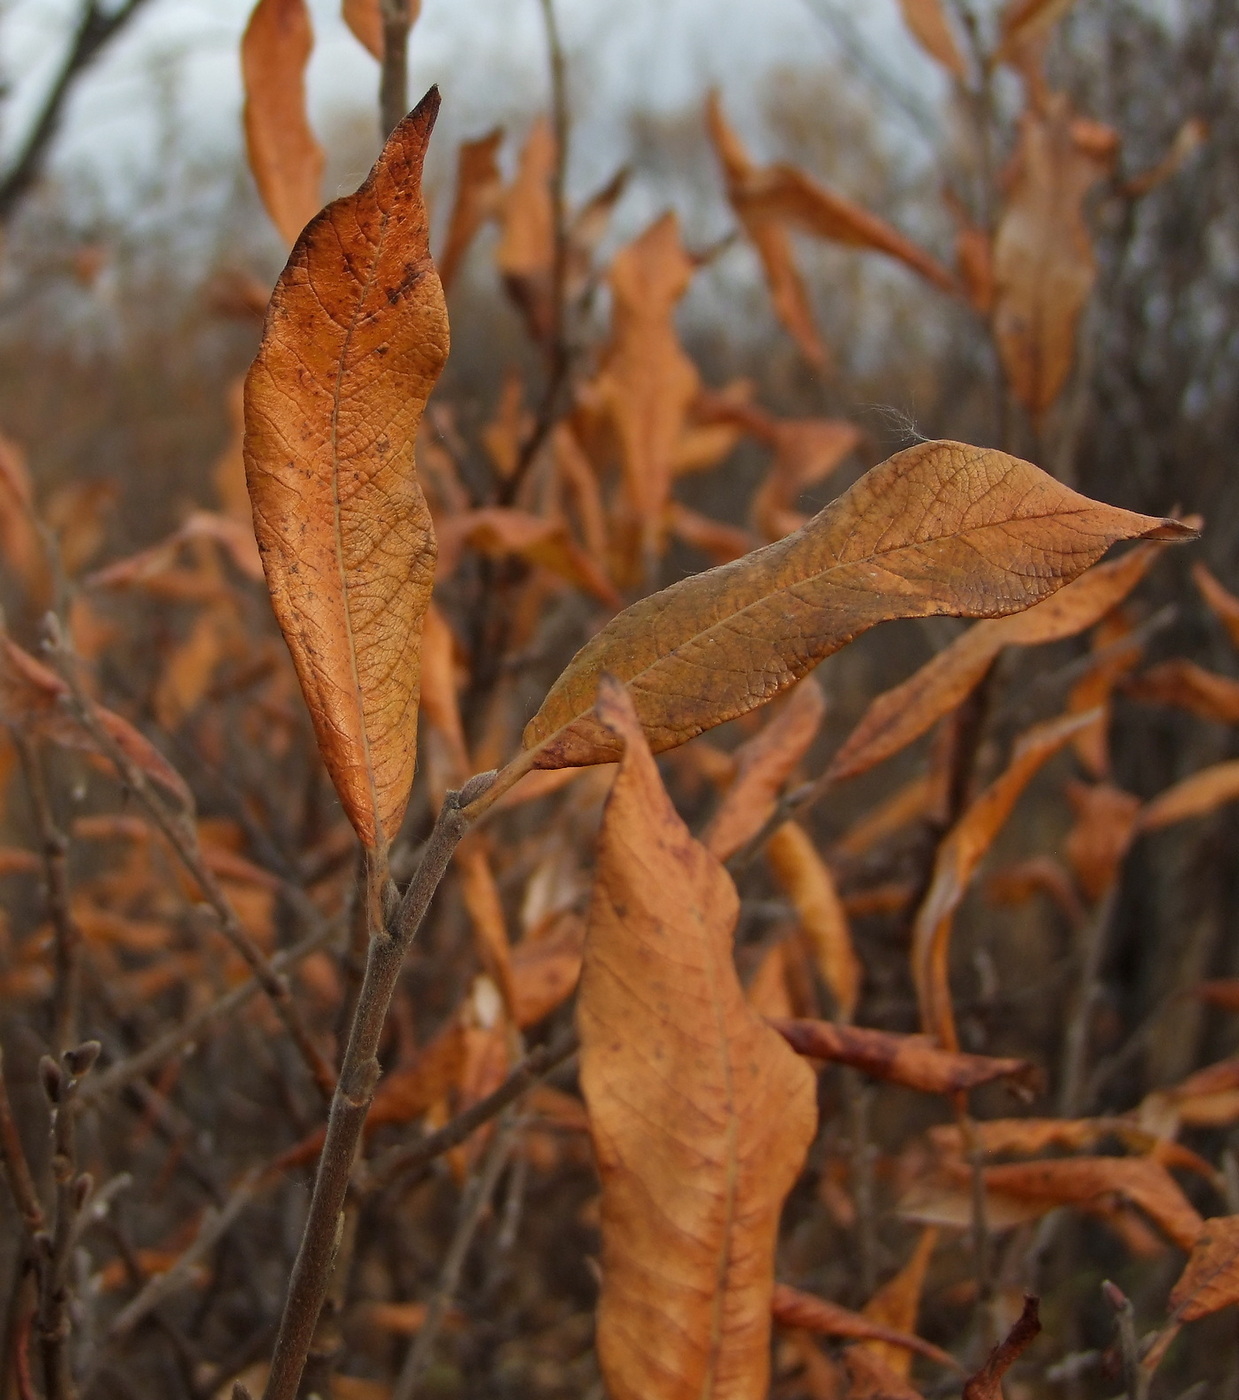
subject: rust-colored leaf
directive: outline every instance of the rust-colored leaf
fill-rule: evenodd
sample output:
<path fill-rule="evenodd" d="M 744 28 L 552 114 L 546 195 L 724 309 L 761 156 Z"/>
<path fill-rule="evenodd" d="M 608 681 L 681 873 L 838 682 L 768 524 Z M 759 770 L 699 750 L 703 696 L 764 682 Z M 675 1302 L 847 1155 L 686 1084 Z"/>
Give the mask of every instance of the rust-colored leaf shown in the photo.
<path fill-rule="evenodd" d="M 996 57 L 996 61 L 1013 61 L 1028 42 L 1045 38 L 1070 7 L 1075 0 L 1009 0 L 1000 18 L 1000 44 Z"/>
<path fill-rule="evenodd" d="M 60 677 L 0 631 L 0 722 L 19 725 L 64 746 L 96 753 L 99 748 L 93 737 L 68 707 L 69 687 Z M 182 777 L 138 730 L 119 714 L 98 704 L 92 705 L 93 718 L 121 752 L 146 775 L 176 797 L 185 809 L 192 809 L 193 798 Z"/>
<path fill-rule="evenodd" d="M 999 1079 L 1009 1079 L 1021 1088 L 1032 1089 L 1041 1079 L 1035 1067 L 1026 1060 L 983 1056 L 942 1049 L 923 1036 L 900 1034 L 821 1021 L 800 1019 L 774 1022 L 775 1027 L 799 1053 L 814 1058 L 848 1065 L 872 1077 L 927 1093 L 952 1094 L 965 1091 Z"/>
<path fill-rule="evenodd" d="M 420 189 L 422 163 L 439 100 L 434 88 L 394 132 L 359 191 L 329 205 L 298 242 L 273 294 L 260 349 L 246 379 L 246 465 L 256 532 L 277 618 L 290 648 L 324 759 L 350 820 L 367 846 L 384 848 L 398 828 L 411 787 L 415 759 L 421 627 L 433 584 L 436 545 L 430 516 L 416 476 L 412 448 L 423 407 L 446 357 L 449 335 L 441 288 L 429 258 L 425 209 Z"/>
<path fill-rule="evenodd" d="M 624 754 L 605 810 L 577 1014 L 581 1040 L 581 1076 L 602 1184 L 602 1288 L 596 1329 L 599 1363 L 614 1400 L 698 1400 L 765 1396 L 768 1377 L 774 1252 L 780 1209 L 815 1131 L 813 1075 L 745 1003 L 732 960 L 732 935 L 739 907 L 735 888 L 718 862 L 690 836 L 665 794 L 630 700 L 621 686 L 607 679 L 599 689 L 599 723 L 610 727 Z"/>
<path fill-rule="evenodd" d="M 908 1333 L 914 1333 L 929 1262 L 937 1243 L 938 1231 L 933 1226 L 924 1229 L 908 1262 L 871 1297 L 864 1307 L 864 1315 L 872 1321 Z M 868 1353 L 905 1381 L 909 1378 L 911 1365 L 911 1352 L 883 1340 L 869 1340 L 861 1344 Z"/>
<path fill-rule="evenodd" d="M 986 1188 L 1030 1201 L 1074 1206 L 1085 1209 L 1105 1206 L 1108 1198 L 1116 1196 L 1140 1208 L 1174 1243 L 1189 1251 L 1201 1232 L 1202 1220 L 1164 1166 L 1148 1157 L 1078 1157 L 1025 1163 L 1010 1163 L 984 1169 Z"/>
<path fill-rule="evenodd" d="M 443 576 L 452 573 L 460 542 L 467 542 L 482 553 L 497 557 L 515 554 L 546 568 L 587 592 L 612 609 L 621 607 L 622 599 L 600 565 L 573 540 L 564 524 L 514 509 L 501 507 L 484 507 L 452 518 L 441 526 Z"/>
<path fill-rule="evenodd" d="M 647 552 L 657 552 L 678 449 L 699 385 L 698 371 L 679 343 L 673 314 L 691 279 L 695 265 L 682 247 L 676 215 L 668 213 L 615 257 L 608 278 L 612 294 L 612 332 L 594 389 L 619 444 L 625 487 L 632 510 L 641 526 L 643 545 Z"/>
<path fill-rule="evenodd" d="M 782 226 L 790 225 L 815 236 L 843 245 L 879 252 L 907 266 L 945 291 L 957 291 L 955 279 L 943 265 L 884 221 L 843 196 L 819 184 L 797 168 L 781 163 L 759 168 L 751 165 L 736 134 L 727 128 L 716 93 L 711 95 L 708 122 L 727 175 L 728 196 L 747 230 L 770 221 Z"/>
<path fill-rule="evenodd" d="M 900 0 L 900 6 L 905 24 L 924 49 L 954 77 L 962 80 L 968 75 L 965 63 L 940 0 Z"/>
<path fill-rule="evenodd" d="M 1239 649 L 1239 598 L 1222 585 L 1203 562 L 1197 562 L 1192 569 L 1192 577 L 1205 602 L 1224 627 L 1233 645 Z"/>
<path fill-rule="evenodd" d="M 820 686 L 810 678 L 794 688 L 784 704 L 759 733 L 735 750 L 735 778 L 701 837 L 703 843 L 720 861 L 726 861 L 758 833 L 775 811 L 780 791 L 814 740 L 825 712 L 825 702 Z"/>
<path fill-rule="evenodd" d="M 983 1366 L 965 1383 L 961 1400 L 1003 1400 L 1002 1378 L 1014 1363 L 1040 1333 L 1039 1300 L 1032 1296 L 1027 1296 L 1020 1316 L 1003 1339 L 994 1347 Z"/>
<path fill-rule="evenodd" d="M 953 1370 L 958 1370 L 958 1364 L 949 1354 L 905 1329 L 890 1325 L 827 1300 L 780 1283 L 775 1287 L 772 1303 L 773 1318 L 782 1326 L 799 1328 L 822 1335 L 852 1340 L 876 1342 L 909 1353 L 919 1354 Z"/>
<path fill-rule="evenodd" d="M 1090 232 L 1084 217 L 1084 201 L 1096 182 L 1110 170 L 1114 157 L 1078 143 L 1067 98 L 1052 94 L 1043 110 L 1029 109 L 1022 117 L 1007 198 L 997 226 L 994 250 L 995 301 L 992 324 L 1010 391 L 1034 418 L 1038 418 L 1056 401 L 1074 362 L 1077 322 L 1092 290 L 1096 268 Z"/>
<path fill-rule="evenodd" d="M 794 259 L 790 235 L 782 223 L 758 217 L 742 203 L 740 193 L 757 172 L 740 138 L 726 122 L 717 93 L 710 93 L 707 104 L 707 128 L 723 168 L 727 189 L 737 216 L 761 262 L 776 316 L 792 337 L 809 363 L 822 370 L 829 364 L 829 354 L 816 327 L 807 291 Z"/>
<path fill-rule="evenodd" d="M 375 59 L 382 61 L 384 53 L 382 10 L 381 0 L 342 0 L 342 16 L 349 29 Z M 420 12 L 421 0 L 406 0 L 407 15 L 410 26 L 416 22 Z"/>
<path fill-rule="evenodd" d="M 245 92 L 244 125 L 249 163 L 263 204 L 285 242 L 291 245 L 321 206 L 321 184 L 325 157 L 310 127 L 307 116 L 304 76 L 314 42 L 306 0 L 258 0 L 241 41 L 241 63 Z"/>
<path fill-rule="evenodd" d="M 503 195 L 500 208 L 501 235 L 495 259 L 509 293 L 524 316 L 532 338 L 543 342 L 550 334 L 553 322 L 552 287 L 555 227 L 552 180 L 556 157 L 556 141 L 550 122 L 543 116 L 533 124 L 521 152 L 516 177 Z"/>
<path fill-rule="evenodd" d="M 0 556 L 6 569 L 24 589 L 33 607 L 45 607 L 52 582 L 34 514 L 32 485 L 25 455 L 18 444 L 0 435 Z"/>
<path fill-rule="evenodd" d="M 788 820 L 773 833 L 766 847 L 766 856 L 775 875 L 795 907 L 803 935 L 812 954 L 818 972 L 833 1001 L 835 1012 L 844 1022 L 852 1020 L 859 998 L 863 970 L 853 946 L 848 919 L 830 870 L 817 851 L 811 837 L 799 823 Z"/>
<path fill-rule="evenodd" d="M 1098 622 L 1138 584 L 1157 555 L 1155 546 L 1138 546 L 1119 558 L 1092 569 L 1047 600 L 1016 615 L 979 622 L 926 663 L 906 681 L 873 699 L 862 719 L 833 758 L 829 768 L 830 779 L 836 782 L 863 772 L 902 749 L 928 731 L 936 721 L 956 707 L 982 679 L 1003 647 L 1039 645 L 1075 635 Z"/>
<path fill-rule="evenodd" d="M 936 441 L 912 447 L 874 468 L 797 532 L 729 564 L 686 579 L 625 609 L 577 653 L 525 730 L 523 744 L 534 767 L 562 767 L 612 761 L 620 744 L 591 714 L 598 677 L 608 671 L 626 683 L 653 749 L 661 752 L 773 698 L 854 637 L 887 619 L 948 613 L 992 617 L 1019 611 L 1056 592 L 1121 538 L 1192 539 L 1189 527 L 1095 503 L 1070 491 L 1030 464 L 997 451 Z"/>
<path fill-rule="evenodd" d="M 931 883 L 915 919 L 912 960 L 923 1029 L 950 1050 L 958 1047 L 949 983 L 950 937 L 954 914 L 966 892 L 974 872 L 1013 809 L 1024 788 L 1046 761 L 1063 748 L 1089 718 L 1085 716 L 1065 716 L 1033 727 L 1018 742 L 1008 768 L 974 800 L 938 848 Z"/>
<path fill-rule="evenodd" d="M 855 1346 L 847 1349 L 844 1359 L 849 1382 L 847 1400 L 925 1400 L 920 1392 L 882 1362 L 860 1347 Z"/>
<path fill-rule="evenodd" d="M 1170 1305 L 1176 1320 L 1185 1322 L 1199 1319 L 1239 1301 L 1239 1215 L 1206 1219 L 1202 1231 L 1194 1244 L 1183 1272 L 1170 1294 Z"/>
<path fill-rule="evenodd" d="M 1209 814 L 1218 807 L 1239 798 L 1239 760 L 1230 760 L 1204 768 L 1166 789 L 1146 805 L 1139 817 L 1139 829 L 1144 831 L 1157 830 L 1186 819 Z"/>
<path fill-rule="evenodd" d="M 463 143 L 458 154 L 456 193 L 443 252 L 438 262 L 441 281 L 445 289 L 450 288 L 472 242 L 482 225 L 499 211 L 502 197 L 502 178 L 496 155 L 504 135 L 498 128 L 475 140 Z"/>
<path fill-rule="evenodd" d="M 1226 724 L 1239 724 L 1239 681 L 1210 671 L 1187 659 L 1177 658 L 1156 665 L 1128 685 L 1127 693 L 1138 700 L 1185 709 L 1206 720 Z"/>
<path fill-rule="evenodd" d="M 703 553 L 716 564 L 728 563 L 748 553 L 757 542 L 749 531 L 715 520 L 672 500 L 669 502 L 667 516 L 672 533 L 680 540 Z"/>
<path fill-rule="evenodd" d="M 1123 859 L 1138 828 L 1141 803 L 1133 794 L 1105 783 L 1089 785 L 1072 782 L 1067 786 L 1067 795 L 1076 819 L 1064 845 L 1064 851 L 1080 889 L 1089 901 L 1097 901 L 1109 890 L 1116 878 Z"/>

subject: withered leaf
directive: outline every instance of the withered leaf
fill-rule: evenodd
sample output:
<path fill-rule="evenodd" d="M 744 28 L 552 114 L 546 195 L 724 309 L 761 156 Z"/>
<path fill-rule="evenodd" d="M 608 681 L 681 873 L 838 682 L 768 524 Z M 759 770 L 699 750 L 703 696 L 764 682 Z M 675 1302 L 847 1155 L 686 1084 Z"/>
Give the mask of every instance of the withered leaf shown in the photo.
<path fill-rule="evenodd" d="M 864 1316 L 872 1321 L 909 1333 L 914 1333 L 927 1271 L 938 1237 L 938 1230 L 932 1226 L 924 1229 L 908 1262 L 871 1297 L 864 1307 Z M 883 1340 L 872 1340 L 861 1343 L 865 1350 L 901 1378 L 907 1380 L 911 1367 L 911 1355 L 909 1351 Z"/>
<path fill-rule="evenodd" d="M 245 92 L 244 125 L 249 163 L 265 208 L 286 243 L 291 245 L 321 206 L 321 184 L 325 157 L 310 127 L 306 111 L 304 74 L 314 42 L 306 0 L 258 0 L 241 41 L 241 61 Z"/>
<path fill-rule="evenodd" d="M 502 129 L 496 129 L 479 138 L 461 145 L 458 157 L 456 193 L 443 252 L 438 262 L 441 281 L 445 289 L 450 287 L 469 247 L 481 226 L 499 210 L 502 193 L 502 179 L 497 160 L 497 152 L 503 136 Z"/>
<path fill-rule="evenodd" d="M 852 942 L 850 926 L 831 871 L 818 852 L 810 836 L 798 822 L 787 821 L 773 833 L 766 847 L 766 855 L 775 876 L 790 898 L 799 918 L 801 931 L 811 951 L 818 973 L 830 994 L 836 1014 L 844 1022 L 852 1020 L 859 998 L 863 971 Z"/>
<path fill-rule="evenodd" d="M 999 61 L 1010 61 L 1018 56 L 1020 50 L 1031 41 L 1043 38 L 1053 28 L 1072 5 L 1075 0 L 1008 0 L 1000 18 L 1000 45 L 995 58 Z"/>
<path fill-rule="evenodd" d="M 70 692 L 66 682 L 0 631 L 0 723 L 14 724 L 63 746 L 97 753 L 98 746 L 87 727 L 67 708 Z M 158 751 L 131 723 L 115 712 L 96 703 L 91 706 L 93 719 L 121 753 L 140 771 L 174 796 L 186 811 L 193 808 L 193 796 L 181 776 Z"/>
<path fill-rule="evenodd" d="M 952 1094 L 1005 1078 L 1025 1088 L 1033 1088 L 1040 1080 L 1035 1066 L 1025 1060 L 983 1056 L 942 1049 L 923 1036 L 894 1033 L 816 1020 L 776 1020 L 773 1025 L 799 1053 L 813 1058 L 846 1064 L 872 1077 L 927 1093 Z"/>
<path fill-rule="evenodd" d="M 958 1370 L 958 1363 L 946 1352 L 906 1330 L 888 1325 L 820 1297 L 780 1284 L 775 1287 L 772 1304 L 773 1317 L 781 1326 L 800 1328 L 823 1335 L 855 1340 L 872 1341 L 925 1356 L 941 1365 Z"/>
<path fill-rule="evenodd" d="M 1025 1298 L 1022 1312 L 1005 1337 L 994 1347 L 984 1365 L 965 1382 L 962 1400 L 1003 1400 L 1002 1377 L 1040 1333 L 1039 1299 L 1030 1295 Z"/>
<path fill-rule="evenodd" d="M 843 645 L 883 620 L 945 613 L 999 617 L 1038 602 L 1075 577 L 1120 538 L 1192 538 L 1193 532 L 1179 522 L 1149 518 L 1087 500 L 1029 464 L 1002 453 L 946 441 L 914 446 L 874 468 L 798 531 L 737 561 L 683 580 L 626 608 L 577 653 L 525 730 L 523 743 L 535 767 L 573 766 L 613 760 L 621 745 L 591 714 L 598 677 L 608 671 L 627 684 L 653 750 L 661 752 L 771 699 Z"/>
<path fill-rule="evenodd" d="M 1202 562 L 1197 562 L 1192 569 L 1192 577 L 1204 600 L 1223 625 L 1233 645 L 1239 648 L 1239 598 L 1225 588 Z"/>
<path fill-rule="evenodd" d="M 1088 1208 L 1104 1206 L 1108 1197 L 1117 1196 L 1140 1208 L 1175 1244 L 1189 1251 L 1202 1231 L 1202 1220 L 1164 1166 L 1148 1157 L 1078 1157 L 986 1167 L 984 1173 L 986 1188 L 1031 1201 Z"/>
<path fill-rule="evenodd" d="M 810 746 L 820 726 L 826 707 L 820 686 L 810 678 L 794 688 L 782 706 L 757 735 L 743 743 L 735 752 L 735 779 L 702 835 L 703 844 L 721 861 L 726 861 L 759 832 L 774 812 L 781 789 Z"/>
<path fill-rule="evenodd" d="M 732 936 L 739 908 L 737 893 L 723 868 L 687 831 L 663 789 L 629 697 L 619 684 L 605 679 L 599 691 L 599 720 L 612 729 L 623 757 L 605 809 L 577 1011 L 581 1043 L 581 1076 L 602 1184 L 602 1287 L 596 1334 L 600 1367 L 613 1400 L 699 1400 L 764 1396 L 767 1386 L 775 1242 L 780 1210 L 812 1139 L 816 1118 L 812 1074 L 745 1002 L 732 960 Z"/>
<path fill-rule="evenodd" d="M 1169 1301 L 1176 1320 L 1194 1321 L 1239 1301 L 1239 1215 L 1205 1219 L 1201 1234 L 1194 1244 L 1183 1272 L 1172 1290 Z"/>
<path fill-rule="evenodd" d="M 776 316 L 788 331 L 810 364 L 824 369 L 829 362 L 829 355 L 816 327 L 807 291 L 794 259 L 790 235 L 782 223 L 758 217 L 742 203 L 741 192 L 757 171 L 739 137 L 726 121 L 718 95 L 712 92 L 707 101 L 707 128 L 723 168 L 728 193 L 736 213 L 762 264 Z"/>
<path fill-rule="evenodd" d="M 1008 768 L 973 801 L 938 848 L 930 886 L 918 911 L 913 932 L 912 964 L 923 1028 L 948 1049 L 958 1048 L 949 983 L 950 937 L 954 914 L 965 894 L 975 870 L 1012 811 L 1021 793 L 1044 763 L 1067 744 L 1089 719 L 1089 715 L 1062 717 L 1033 727 L 1019 740 Z"/>
<path fill-rule="evenodd" d="M 424 404 L 447 356 L 448 331 L 442 291 L 429 256 L 420 171 L 440 98 L 434 88 L 394 132 L 360 190 L 329 205 L 300 238 L 273 294 L 258 355 L 247 376 L 245 458 L 255 526 L 272 600 L 307 701 L 321 752 L 349 818 L 365 845 L 383 848 L 396 833 L 408 798 L 415 761 L 421 627 L 432 589 L 436 548 L 430 516 L 415 473 L 413 445 Z"/>
<path fill-rule="evenodd" d="M 618 439 L 625 488 L 647 550 L 656 550 L 670 491 L 676 455 L 699 384 L 698 370 L 679 344 L 673 314 L 691 279 L 695 265 L 682 247 L 676 215 L 667 214 L 616 255 L 608 277 L 613 299 L 611 335 L 594 388 Z"/>
<path fill-rule="evenodd" d="M 1139 829 L 1144 831 L 1157 830 L 1189 818 L 1206 815 L 1220 806 L 1239 798 L 1239 760 L 1229 760 L 1200 770 L 1168 788 L 1148 803 L 1140 814 L 1138 822 Z"/>
<path fill-rule="evenodd" d="M 1132 794 L 1106 783 L 1087 785 L 1073 782 L 1068 785 L 1067 796 L 1077 818 L 1063 847 L 1080 889 L 1089 900 L 1096 902 L 1108 891 L 1116 878 L 1138 824 L 1141 802 Z"/>
<path fill-rule="evenodd" d="M 963 58 L 940 0 L 899 0 L 905 24 L 925 50 L 956 78 L 965 79 L 967 71 Z"/>
<path fill-rule="evenodd" d="M 1169 705 L 1185 709 L 1206 720 L 1226 724 L 1239 724 L 1239 681 L 1211 671 L 1188 659 L 1176 658 L 1158 664 L 1126 686 L 1127 694 L 1144 702 Z"/>
<path fill-rule="evenodd" d="M 1151 167 L 1124 182 L 1122 191 L 1130 197 L 1142 197 L 1178 172 L 1208 137 L 1208 126 L 1200 117 L 1191 117 L 1181 125 L 1165 155 Z"/>
<path fill-rule="evenodd" d="M 524 316 L 532 339 L 543 342 L 550 333 L 554 314 L 551 297 L 554 258 L 555 214 L 552 193 L 552 179 L 556 158 L 556 140 L 549 120 L 543 117 L 534 123 L 522 149 L 516 177 L 502 196 L 500 215 L 502 230 L 495 260 L 510 295 Z"/>
<path fill-rule="evenodd" d="M 1034 418 L 1039 418 L 1057 398 L 1073 365 L 1077 322 L 1092 290 L 1096 268 L 1090 233 L 1084 217 L 1084 200 L 1094 185 L 1113 165 L 1113 151 L 1103 154 L 1076 141 L 1072 115 L 1065 96 L 1051 95 L 1042 109 L 1027 110 L 1022 117 L 1007 199 L 998 223 L 994 249 L 995 299 L 992 324 L 1010 391 Z"/>
<path fill-rule="evenodd" d="M 937 720 L 956 707 L 982 678 L 1005 646 L 1035 646 L 1071 636 L 1092 626 L 1128 595 L 1146 573 L 1157 553 L 1154 545 L 1139 545 L 1120 558 L 1092 569 L 1053 596 L 1023 612 L 977 623 L 902 683 L 873 699 L 863 718 L 832 759 L 828 772 L 833 782 L 865 772 L 927 732 Z"/>

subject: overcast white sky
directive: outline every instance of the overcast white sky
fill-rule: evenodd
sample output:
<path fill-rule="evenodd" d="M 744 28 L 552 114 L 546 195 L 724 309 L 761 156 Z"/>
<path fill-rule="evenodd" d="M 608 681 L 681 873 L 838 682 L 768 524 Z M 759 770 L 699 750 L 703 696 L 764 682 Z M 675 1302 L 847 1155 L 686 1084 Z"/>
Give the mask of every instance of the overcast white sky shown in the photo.
<path fill-rule="evenodd" d="M 840 53 L 838 32 L 821 18 L 821 11 L 842 10 L 875 65 L 894 75 L 899 85 L 932 93 L 937 75 L 904 32 L 893 0 L 558 0 L 561 28 L 578 83 L 587 72 L 589 89 L 576 102 L 577 149 L 589 164 L 612 169 L 629 112 L 636 108 L 675 110 L 694 100 L 711 84 L 720 87 L 743 130 L 743 98 L 769 70 L 786 65 L 818 68 Z M 80 159 L 122 173 L 155 158 L 158 107 L 173 93 L 178 127 L 196 141 L 228 151 L 239 147 L 238 41 L 253 0 L 148 0 L 145 9 L 79 84 L 57 152 L 59 168 Z M 411 95 L 438 81 L 444 93 L 443 134 L 453 141 L 525 113 L 545 90 L 545 48 L 538 0 L 426 0 L 411 43 Z M 20 138 L 55 66 L 79 0 L 0 0 L 0 69 L 15 91 L 4 109 L 0 139 L 7 150 Z M 341 23 L 338 0 L 310 0 L 317 40 L 309 78 L 312 116 L 321 127 L 335 114 L 373 104 L 377 66 Z"/>

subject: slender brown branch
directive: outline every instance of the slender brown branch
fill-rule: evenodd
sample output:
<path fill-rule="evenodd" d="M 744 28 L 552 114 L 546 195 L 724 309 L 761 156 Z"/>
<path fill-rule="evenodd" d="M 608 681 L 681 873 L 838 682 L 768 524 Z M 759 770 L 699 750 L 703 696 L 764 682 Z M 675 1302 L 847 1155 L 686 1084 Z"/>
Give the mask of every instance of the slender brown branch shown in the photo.
<path fill-rule="evenodd" d="M 432 1358 L 433 1349 L 448 1308 L 459 1286 L 460 1276 L 471 1245 L 488 1207 L 510 1155 L 513 1143 L 513 1121 L 506 1119 L 501 1121 L 485 1156 L 481 1170 L 470 1180 L 462 1200 L 457 1226 L 447 1252 L 435 1290 L 428 1305 L 425 1320 L 407 1354 L 392 1394 L 392 1400 L 412 1400 Z"/>
<path fill-rule="evenodd" d="M 498 1115 L 536 1083 L 569 1059 L 579 1049 L 579 1040 L 574 1030 L 554 1043 L 537 1047 L 516 1066 L 498 1088 L 418 1143 L 392 1149 L 369 1168 L 366 1182 L 371 1187 L 381 1189 L 422 1168 L 462 1143 L 480 1127 Z"/>
<path fill-rule="evenodd" d="M 215 1021 L 236 1011 L 262 990 L 260 980 L 254 975 L 201 1008 L 161 1035 L 141 1050 L 117 1061 L 85 1083 L 79 1091 L 78 1102 L 83 1106 L 91 1104 L 145 1076 L 199 1037 Z M 322 921 L 313 931 L 298 943 L 276 954 L 269 963 L 276 975 L 282 975 L 330 941 L 338 931 L 338 923 Z"/>
<path fill-rule="evenodd" d="M 76 79 L 94 60 L 106 44 L 127 24 L 144 0 L 125 0 L 110 12 L 93 0 L 88 0 L 82 7 L 73 39 L 30 129 L 10 167 L 0 178 L 0 223 L 7 222 L 21 199 L 38 178 L 62 119 L 66 103 Z"/>
<path fill-rule="evenodd" d="M 3 1050 L 0 1046 L 0 1155 L 11 1192 L 26 1229 L 33 1238 L 45 1229 L 45 1217 L 20 1137 L 8 1092 L 4 1069 Z"/>
<path fill-rule="evenodd" d="M 380 0 L 380 14 L 382 23 L 383 55 L 381 62 L 379 99 L 380 117 L 380 135 L 385 140 L 408 112 L 407 69 L 408 40 L 411 25 L 408 0 Z"/>
<path fill-rule="evenodd" d="M 68 871 L 68 840 L 56 821 L 41 756 L 28 735 L 14 729 L 13 737 L 29 796 L 38 838 L 48 912 L 52 926 L 55 971 L 53 1044 L 58 1053 L 78 1043 L 81 972 L 80 964 L 81 935 L 72 915 Z"/>
<path fill-rule="evenodd" d="M 336 1083 L 333 1070 L 313 1040 L 292 997 L 287 980 L 279 974 L 245 928 L 221 884 L 204 859 L 192 818 L 186 813 L 172 813 L 135 762 L 119 746 L 99 721 L 92 698 L 82 688 L 73 656 L 59 627 L 52 628 L 51 648 L 60 664 L 60 672 L 69 688 L 76 718 L 86 729 L 98 749 L 113 763 L 123 780 L 141 802 L 213 909 L 224 936 L 249 967 L 289 1034 L 323 1099 L 330 1101 Z"/>
<path fill-rule="evenodd" d="M 109 1342 L 121 1341 L 146 1317 L 169 1297 L 191 1283 L 194 1269 L 224 1236 L 250 1202 L 259 1183 L 261 1173 L 256 1169 L 246 1174 L 221 1210 L 208 1208 L 195 1239 L 168 1269 L 151 1277 L 138 1293 L 113 1319 L 108 1329 L 107 1338 Z"/>
<path fill-rule="evenodd" d="M 1085 1087 L 1092 1016 L 1100 991 L 1100 974 L 1107 947 L 1109 930 L 1113 921 L 1119 882 L 1117 877 L 1097 904 L 1081 933 L 1081 946 L 1077 953 L 1080 963 L 1075 995 L 1068 1017 L 1062 1048 L 1062 1065 L 1058 1107 L 1060 1117 L 1076 1117 L 1085 1107 Z"/>
<path fill-rule="evenodd" d="M 1149 1388 L 1150 1374 L 1141 1363 L 1140 1347 L 1135 1327 L 1134 1309 L 1130 1299 L 1114 1284 L 1107 1279 L 1101 1286 L 1103 1296 L 1115 1314 L 1124 1383 L 1128 1400 L 1146 1400 Z"/>
<path fill-rule="evenodd" d="M 330 1112 L 307 1217 L 284 1308 L 264 1400 L 294 1400 L 328 1286 L 340 1236 L 343 1208 L 361 1134 L 380 1074 L 377 1054 L 382 1031 L 406 954 L 468 823 L 464 810 L 495 778 L 490 772 L 447 794 L 419 866 L 390 924 L 372 930 L 363 982 Z"/>

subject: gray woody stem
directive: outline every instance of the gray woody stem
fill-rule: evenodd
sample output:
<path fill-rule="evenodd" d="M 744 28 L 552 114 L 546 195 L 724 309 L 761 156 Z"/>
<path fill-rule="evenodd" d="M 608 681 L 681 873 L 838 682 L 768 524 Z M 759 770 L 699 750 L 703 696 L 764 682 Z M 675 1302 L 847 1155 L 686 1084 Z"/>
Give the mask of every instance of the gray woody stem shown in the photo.
<path fill-rule="evenodd" d="M 331 1108 L 304 1231 L 291 1278 L 264 1400 L 294 1400 L 329 1282 L 342 1219 L 342 1213 L 360 1137 L 380 1072 L 377 1054 L 382 1031 L 407 951 L 469 821 L 461 810 L 492 785 L 494 773 L 473 777 L 460 791 L 448 793 L 418 868 L 388 928 L 378 928 L 371 936 L 363 982 Z"/>

